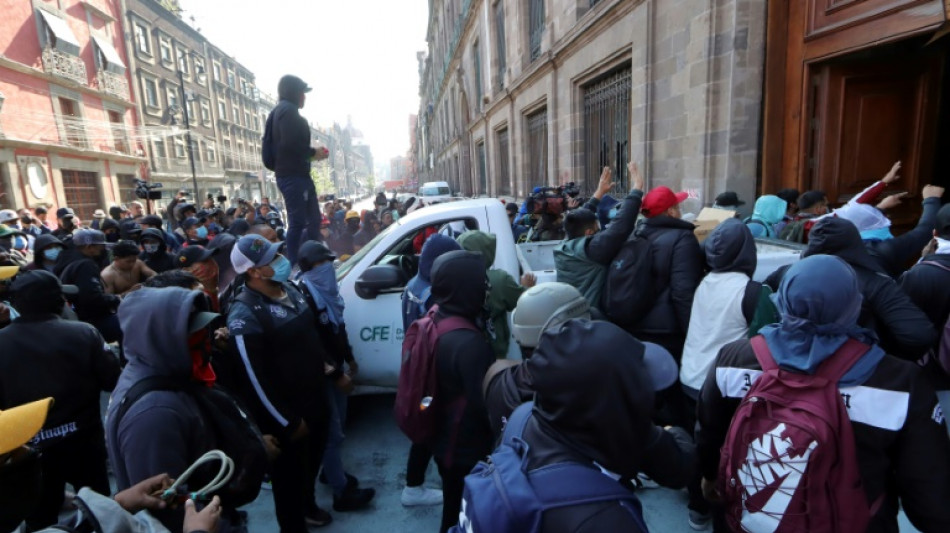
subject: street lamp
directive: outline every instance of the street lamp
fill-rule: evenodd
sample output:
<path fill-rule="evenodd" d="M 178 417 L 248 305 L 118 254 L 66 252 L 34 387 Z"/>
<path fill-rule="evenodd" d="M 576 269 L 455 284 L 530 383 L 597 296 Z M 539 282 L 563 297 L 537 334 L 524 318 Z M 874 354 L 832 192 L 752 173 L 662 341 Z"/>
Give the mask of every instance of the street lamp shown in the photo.
<path fill-rule="evenodd" d="M 197 181 L 191 133 L 190 128 L 190 119 L 188 107 L 188 103 L 196 99 L 195 95 L 189 100 L 185 90 L 184 75 L 184 70 L 186 58 L 183 54 L 179 59 L 177 72 L 180 88 L 183 112 L 183 117 L 186 130 L 187 153 L 190 165 L 193 184 L 195 201 L 199 201 L 199 191 Z M 202 64 L 195 64 L 195 73 L 200 83 L 207 78 Z"/>

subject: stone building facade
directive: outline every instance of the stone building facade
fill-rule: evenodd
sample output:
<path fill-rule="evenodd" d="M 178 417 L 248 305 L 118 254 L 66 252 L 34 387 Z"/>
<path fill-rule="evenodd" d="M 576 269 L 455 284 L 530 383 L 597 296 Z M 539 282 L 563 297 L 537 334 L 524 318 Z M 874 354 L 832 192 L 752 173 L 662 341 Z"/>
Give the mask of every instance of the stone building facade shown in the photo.
<path fill-rule="evenodd" d="M 627 187 L 626 160 L 640 161 L 650 184 L 690 190 L 704 203 L 729 188 L 748 198 L 754 194 L 757 176 L 766 12 L 764 1 L 744 0 L 432 0 L 428 35 L 429 49 L 420 86 L 422 99 L 418 132 L 420 182 L 445 178 L 461 194 L 524 197 L 535 186 L 577 182 L 586 193 L 592 192 L 602 166 L 612 166 L 619 190 Z"/>

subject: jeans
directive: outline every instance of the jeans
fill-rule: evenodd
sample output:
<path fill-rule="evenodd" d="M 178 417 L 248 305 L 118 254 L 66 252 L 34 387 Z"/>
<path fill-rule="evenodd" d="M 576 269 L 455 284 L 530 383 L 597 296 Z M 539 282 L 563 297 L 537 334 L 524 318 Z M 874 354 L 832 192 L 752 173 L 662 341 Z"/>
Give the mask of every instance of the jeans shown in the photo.
<path fill-rule="evenodd" d="M 327 443 L 322 462 L 323 469 L 328 483 L 333 489 L 336 496 L 341 496 L 346 487 L 347 481 L 342 461 L 341 449 L 344 438 L 344 429 L 347 407 L 347 395 L 333 384 L 329 384 L 327 388 L 328 403 L 330 408 L 330 417 L 328 429 Z"/>
<path fill-rule="evenodd" d="M 288 217 L 286 236 L 286 255 L 292 264 L 296 264 L 298 251 L 303 239 L 303 233 L 306 228 L 308 240 L 321 240 L 320 227 L 322 217 L 315 187 L 309 176 L 300 177 L 282 177 L 277 179 L 277 184 L 284 199 Z"/>

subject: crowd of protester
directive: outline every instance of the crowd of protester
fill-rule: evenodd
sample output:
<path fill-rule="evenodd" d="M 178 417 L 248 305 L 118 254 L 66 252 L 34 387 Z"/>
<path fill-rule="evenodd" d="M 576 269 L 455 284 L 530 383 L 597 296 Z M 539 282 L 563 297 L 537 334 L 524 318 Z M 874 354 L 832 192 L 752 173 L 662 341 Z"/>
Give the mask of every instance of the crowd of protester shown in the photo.
<path fill-rule="evenodd" d="M 613 176 L 605 169 L 593 197 L 550 220 L 537 216 L 532 232 L 561 233 L 554 255 L 558 282 L 540 284 L 493 268 L 498 236 L 467 228 L 443 233 L 426 227 L 412 240 L 419 270 L 403 291 L 403 371 L 397 396 L 397 419 L 411 441 L 402 505 L 442 505 L 441 531 L 644 531 L 637 492 L 658 486 L 688 491 L 682 526 L 720 531 L 896 531 L 899 509 L 921 532 L 950 532 L 950 436 L 942 410 L 950 405 L 950 205 L 941 206 L 942 187 L 923 187 L 921 221 L 910 231 L 894 236 L 887 212 L 901 203 L 902 195 L 881 196 L 899 179 L 899 163 L 884 178 L 833 211 L 824 192 L 784 190 L 757 198 L 751 217 L 723 221 L 701 245 L 680 206 L 688 196 L 660 186 L 648 191 L 636 165 L 630 164 L 631 191 L 606 207 Z M 45 530 L 60 521 L 67 484 L 79 492 L 69 502 L 83 512 L 69 520 L 135 520 L 157 531 L 246 531 L 247 515 L 239 509 L 264 486 L 273 490 L 275 513 L 281 532 L 297 533 L 332 523 L 333 516 L 317 502 L 316 483 L 329 485 L 335 513 L 365 509 L 376 493 L 345 469 L 342 451 L 347 404 L 359 366 L 349 342 L 334 263 L 358 252 L 419 205 L 376 196 L 373 209 L 359 214 L 348 201 L 309 196 L 313 186 L 287 183 L 313 150 L 277 147 L 275 158 L 284 199 L 298 191 L 306 202 L 289 206 L 286 232 L 280 212 L 266 197 L 258 204 L 209 197 L 198 206 L 181 193 L 157 216 L 138 203 L 97 211 L 87 225 L 65 206 L 48 222 L 45 209 L 0 212 L 0 530 Z M 756 238 L 787 239 L 805 244 L 801 260 L 756 282 Z M 308 86 L 290 76 L 268 126 L 292 134 Z M 224 485 L 204 463 L 208 451 L 239 447 L 232 464 L 238 473 Z M 425 486 L 426 469 L 434 459 L 442 490 Z M 735 193 L 724 192 L 714 206 L 729 209 L 743 204 Z M 505 360 L 510 337 L 522 351 L 522 361 Z M 98 403 L 102 391 L 112 393 L 105 423 Z M 517 235 L 519 207 L 511 202 L 506 209 Z M 401 419 L 398 407 L 408 396 L 414 414 Z M 110 471 L 118 492 L 110 500 Z"/>

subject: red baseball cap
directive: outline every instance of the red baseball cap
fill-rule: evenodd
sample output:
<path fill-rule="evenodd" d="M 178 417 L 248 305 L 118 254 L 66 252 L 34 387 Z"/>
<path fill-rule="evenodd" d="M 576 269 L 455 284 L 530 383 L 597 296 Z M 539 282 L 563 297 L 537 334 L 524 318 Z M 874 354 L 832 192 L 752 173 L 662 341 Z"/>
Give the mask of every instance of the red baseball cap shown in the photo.
<path fill-rule="evenodd" d="M 674 193 L 669 187 L 661 186 L 653 189 L 644 196 L 641 207 L 641 211 L 648 219 L 662 214 L 670 208 L 679 204 L 688 198 L 688 192 Z"/>

